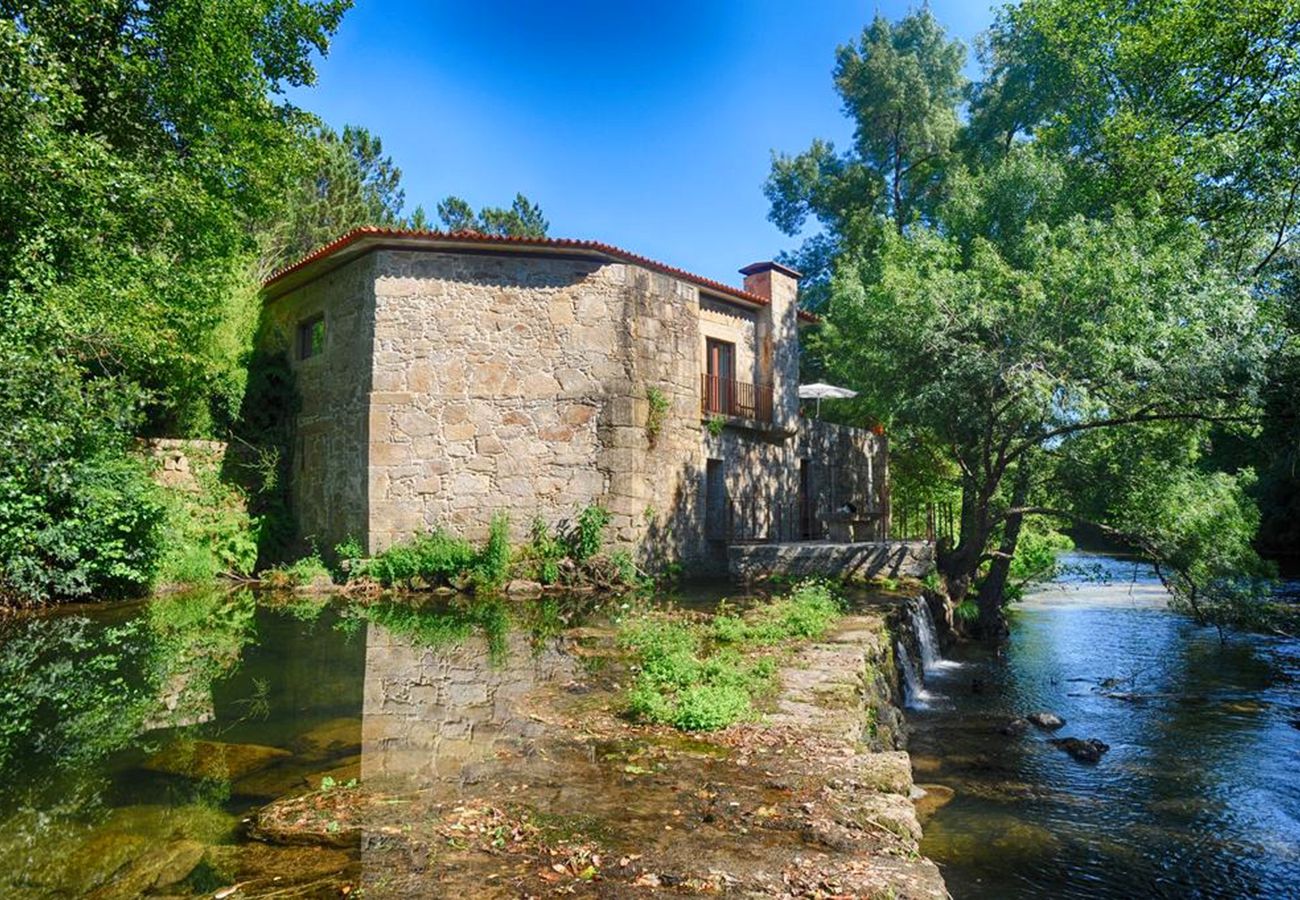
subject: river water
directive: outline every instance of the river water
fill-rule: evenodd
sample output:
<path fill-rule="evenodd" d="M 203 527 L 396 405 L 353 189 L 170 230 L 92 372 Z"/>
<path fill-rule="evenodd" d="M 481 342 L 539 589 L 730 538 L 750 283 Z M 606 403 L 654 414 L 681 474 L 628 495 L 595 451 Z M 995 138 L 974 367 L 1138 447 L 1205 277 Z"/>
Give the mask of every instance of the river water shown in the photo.
<path fill-rule="evenodd" d="M 940 864 L 954 898 L 1079 897 L 1300 897 L 1300 641 L 1257 636 L 1232 636 L 1222 645 L 1213 630 L 1199 628 L 1165 608 L 1163 591 L 1149 566 L 1112 557 L 1074 554 L 1066 562 L 1105 573 L 1104 582 L 1069 575 L 1032 593 L 1014 611 L 1011 641 L 1000 652 L 964 645 L 951 651 L 949 663 L 926 671 L 926 700 L 908 715 L 916 781 L 950 787 L 954 797 L 926 822 L 922 851 Z M 1096 738 L 1111 747 L 1098 764 L 1080 763 L 1046 741 L 1052 737 Z M 1000 733 L 1010 718 L 1050 710 L 1067 721 L 1055 734 L 1031 727 L 1017 736 Z"/>

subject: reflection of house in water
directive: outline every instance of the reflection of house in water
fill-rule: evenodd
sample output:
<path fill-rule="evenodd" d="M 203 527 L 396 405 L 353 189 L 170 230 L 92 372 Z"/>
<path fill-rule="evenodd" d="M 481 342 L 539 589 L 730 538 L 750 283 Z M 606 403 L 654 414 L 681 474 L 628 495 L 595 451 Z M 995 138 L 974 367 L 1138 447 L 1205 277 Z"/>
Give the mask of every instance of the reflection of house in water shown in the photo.
<path fill-rule="evenodd" d="M 538 735 L 542 726 L 528 715 L 524 697 L 542 684 L 571 679 L 575 660 L 563 653 L 555 640 L 535 645 L 523 631 L 512 631 L 495 654 L 481 635 L 439 648 L 424 647 L 371 622 L 367 630 L 362 735 L 362 779 L 369 787 L 426 788 L 441 782 L 456 784 L 471 777 L 472 763 L 492 757 L 499 747 Z"/>

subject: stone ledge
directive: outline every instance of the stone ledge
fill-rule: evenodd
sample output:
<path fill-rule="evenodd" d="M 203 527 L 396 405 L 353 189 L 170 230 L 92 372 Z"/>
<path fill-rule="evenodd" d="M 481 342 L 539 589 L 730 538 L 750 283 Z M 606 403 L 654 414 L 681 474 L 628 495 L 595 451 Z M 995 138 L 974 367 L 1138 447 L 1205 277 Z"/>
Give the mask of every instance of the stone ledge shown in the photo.
<path fill-rule="evenodd" d="M 777 575 L 792 577 L 820 576 L 853 580 L 865 580 L 879 576 L 924 578 L 934 567 L 934 546 L 924 542 L 885 542 L 839 543 L 804 542 L 761 544 L 733 544 L 728 547 L 728 565 L 730 574 L 739 579 L 753 581 Z"/>

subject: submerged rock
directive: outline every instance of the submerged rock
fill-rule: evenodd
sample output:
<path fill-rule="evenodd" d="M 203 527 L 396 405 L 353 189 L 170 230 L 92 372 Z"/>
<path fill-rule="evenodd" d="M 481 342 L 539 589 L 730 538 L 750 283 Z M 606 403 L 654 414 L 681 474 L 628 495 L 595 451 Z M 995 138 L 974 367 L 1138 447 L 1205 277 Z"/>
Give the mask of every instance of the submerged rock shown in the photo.
<path fill-rule="evenodd" d="M 332 779 L 333 785 L 345 785 L 354 780 L 359 780 L 361 776 L 361 758 L 359 754 L 339 761 L 339 765 L 324 771 L 311 773 L 304 778 L 306 783 L 312 790 L 319 790 L 326 778 Z"/>
<path fill-rule="evenodd" d="M 920 790 L 920 796 L 913 799 L 917 818 L 922 827 L 936 811 L 951 801 L 955 795 L 954 789 L 945 785 L 931 784 L 920 784 L 915 786 Z"/>
<path fill-rule="evenodd" d="M 1102 755 L 1110 749 L 1108 745 L 1096 739 L 1082 739 L 1071 737 L 1052 739 L 1048 742 L 1067 752 L 1077 760 L 1082 762 L 1095 763 L 1099 761 Z"/>
<path fill-rule="evenodd" d="M 320 758 L 338 755 L 360 753 L 362 738 L 362 722 L 358 716 L 329 719 L 316 725 L 299 735 L 291 744 L 303 757 Z"/>
<path fill-rule="evenodd" d="M 291 755 L 288 751 L 278 748 L 252 744 L 236 744 L 204 740 L 174 740 L 160 751 L 147 759 L 142 767 L 147 770 L 197 779 L 237 780 Z"/>
<path fill-rule="evenodd" d="M 1021 717 L 1017 717 L 1004 724 L 999 730 L 1000 733 L 1007 736 L 1019 736 L 1028 730 L 1030 723 L 1028 719 Z"/>
<path fill-rule="evenodd" d="M 1062 727 L 1066 724 L 1065 720 L 1054 713 L 1050 712 L 1036 712 L 1027 717 L 1028 721 L 1039 728 L 1046 730 L 1053 731 Z"/>

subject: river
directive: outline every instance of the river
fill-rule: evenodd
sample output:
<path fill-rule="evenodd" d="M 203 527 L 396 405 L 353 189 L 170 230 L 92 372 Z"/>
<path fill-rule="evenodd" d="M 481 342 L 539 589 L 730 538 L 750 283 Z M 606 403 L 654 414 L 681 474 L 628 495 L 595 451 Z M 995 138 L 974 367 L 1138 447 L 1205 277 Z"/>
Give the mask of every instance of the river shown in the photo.
<path fill-rule="evenodd" d="M 1114 557 L 1072 554 L 1066 563 L 1105 572 L 1102 583 L 1070 574 L 1029 594 L 1013 613 L 1011 641 L 999 652 L 964 644 L 926 674 L 928 699 L 908 712 L 916 782 L 944 785 L 955 796 L 926 822 L 922 851 L 939 863 L 954 898 L 1079 897 L 1300 897 L 1300 641 L 1258 636 L 1231 636 L 1226 642 L 1165 608 L 1163 589 L 1148 566 Z M 1111 747 L 1096 765 L 1079 762 L 1046 741 L 1052 737 L 1096 738 Z M 1031 727 L 1016 736 L 1000 733 L 1009 719 L 1049 710 L 1067 721 L 1055 734 Z"/>

